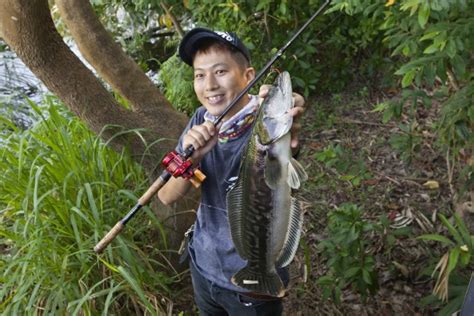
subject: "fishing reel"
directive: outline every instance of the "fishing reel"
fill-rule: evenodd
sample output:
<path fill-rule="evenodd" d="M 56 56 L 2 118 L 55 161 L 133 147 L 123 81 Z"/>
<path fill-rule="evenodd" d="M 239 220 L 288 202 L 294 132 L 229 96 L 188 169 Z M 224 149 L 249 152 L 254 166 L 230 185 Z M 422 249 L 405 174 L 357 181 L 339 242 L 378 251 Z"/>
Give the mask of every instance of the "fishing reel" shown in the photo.
<path fill-rule="evenodd" d="M 182 177 L 188 180 L 192 183 L 194 187 L 198 188 L 205 179 L 207 177 L 198 169 L 192 167 L 192 159 L 185 159 L 175 151 L 171 151 L 166 155 L 162 161 L 162 164 L 171 175 L 175 177 Z"/>

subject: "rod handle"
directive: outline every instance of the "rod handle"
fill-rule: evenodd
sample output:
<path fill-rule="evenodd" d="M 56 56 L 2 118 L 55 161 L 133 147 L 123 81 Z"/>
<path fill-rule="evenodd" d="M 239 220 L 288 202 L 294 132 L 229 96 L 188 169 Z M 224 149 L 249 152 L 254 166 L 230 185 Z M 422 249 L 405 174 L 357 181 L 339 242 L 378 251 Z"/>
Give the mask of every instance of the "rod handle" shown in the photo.
<path fill-rule="evenodd" d="M 160 177 L 158 177 L 155 181 L 142 196 L 138 199 L 138 203 L 143 206 L 148 204 L 148 203 L 155 194 L 166 184 L 169 179 L 171 175 L 165 170 Z"/>
<path fill-rule="evenodd" d="M 99 242 L 95 245 L 94 250 L 97 254 L 101 253 L 118 234 L 122 231 L 125 226 L 123 225 L 121 221 L 119 221 Z"/>

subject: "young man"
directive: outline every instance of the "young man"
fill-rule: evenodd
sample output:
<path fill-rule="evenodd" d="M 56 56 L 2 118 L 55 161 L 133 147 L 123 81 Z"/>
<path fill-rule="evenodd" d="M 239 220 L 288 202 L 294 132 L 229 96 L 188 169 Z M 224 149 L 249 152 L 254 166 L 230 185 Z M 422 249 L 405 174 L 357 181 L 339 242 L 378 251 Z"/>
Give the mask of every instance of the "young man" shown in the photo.
<path fill-rule="evenodd" d="M 179 47 L 179 53 L 182 60 L 194 68 L 194 90 L 202 105 L 196 112 L 183 132 L 177 147 L 179 153 L 192 144 L 195 150 L 192 156 L 195 165 L 199 165 L 201 170 L 207 177 L 202 185 L 201 202 L 198 211 L 192 239 L 189 244 L 190 266 L 196 303 L 202 315 L 279 315 L 282 311 L 281 299 L 250 292 L 231 283 L 230 278 L 246 264 L 237 253 L 231 239 L 226 206 L 226 191 L 235 181 L 239 172 L 241 153 L 248 141 L 260 98 L 251 94 L 243 97 L 223 119 L 223 123 L 215 127 L 212 122 L 255 76 L 255 70 L 250 65 L 250 52 L 234 33 L 216 32 L 202 28 L 195 28 L 185 35 Z M 189 181 L 179 178 L 171 178 L 165 186 L 158 192 L 158 196 L 164 204 L 170 204 L 183 196 L 191 187 Z M 292 111 L 293 117 L 298 117 L 304 110 L 304 99 L 295 93 L 295 107 Z M 298 125 L 294 123 L 292 133 L 292 148 L 298 147 L 296 132 Z M 278 272 L 287 285 L 288 273 L 285 268 Z M 269 86 L 260 88 L 260 97 L 266 96 Z"/>

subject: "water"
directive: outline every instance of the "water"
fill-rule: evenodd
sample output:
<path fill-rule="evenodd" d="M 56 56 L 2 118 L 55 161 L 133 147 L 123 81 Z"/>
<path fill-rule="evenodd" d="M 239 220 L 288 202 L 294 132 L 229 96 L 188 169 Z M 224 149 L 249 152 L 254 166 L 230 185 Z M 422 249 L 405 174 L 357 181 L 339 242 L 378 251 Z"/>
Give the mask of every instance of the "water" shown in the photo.
<path fill-rule="evenodd" d="M 22 129 L 28 129 L 33 123 L 35 117 L 27 101 L 27 98 L 36 103 L 40 103 L 44 94 L 48 91 L 46 88 L 13 52 L 9 51 L 4 51 L 0 53 L 0 115 L 10 119 L 18 127 Z"/>

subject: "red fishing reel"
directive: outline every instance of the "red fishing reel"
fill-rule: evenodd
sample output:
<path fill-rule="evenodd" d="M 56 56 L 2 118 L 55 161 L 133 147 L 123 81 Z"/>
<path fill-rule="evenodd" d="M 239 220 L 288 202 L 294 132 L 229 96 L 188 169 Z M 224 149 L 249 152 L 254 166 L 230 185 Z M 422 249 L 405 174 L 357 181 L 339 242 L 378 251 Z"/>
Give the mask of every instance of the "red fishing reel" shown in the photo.
<path fill-rule="evenodd" d="M 172 151 L 167 154 L 162 161 L 162 164 L 171 175 L 175 177 L 182 177 L 188 180 L 197 188 L 199 187 L 206 177 L 199 169 L 192 167 L 192 160 L 190 159 L 185 160 L 184 158 L 175 151 Z"/>

